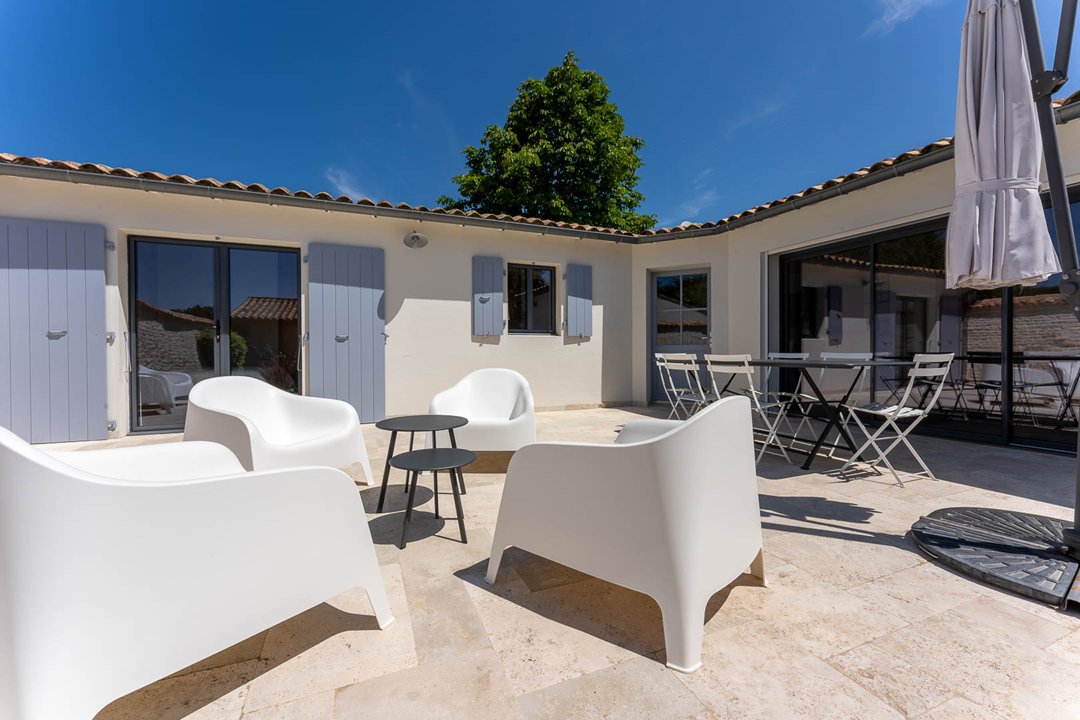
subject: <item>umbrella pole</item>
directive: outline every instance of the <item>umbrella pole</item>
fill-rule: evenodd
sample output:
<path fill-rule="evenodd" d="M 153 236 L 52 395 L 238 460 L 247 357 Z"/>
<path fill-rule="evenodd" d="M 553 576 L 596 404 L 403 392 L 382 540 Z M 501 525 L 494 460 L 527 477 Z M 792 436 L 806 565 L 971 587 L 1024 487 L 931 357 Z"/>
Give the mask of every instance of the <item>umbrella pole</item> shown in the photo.
<path fill-rule="evenodd" d="M 1077 11 L 1077 0 L 1064 0 L 1053 67 L 1047 70 L 1034 0 L 1020 0 L 1019 4 L 1041 136 L 1059 252 L 1063 273 L 1059 289 L 1080 319 L 1080 261 L 1077 256 L 1076 242 L 1064 172 L 1056 129 L 1056 118 L 1052 104 L 1052 94 L 1065 84 Z M 1074 503 L 1074 529 L 1064 529 L 1064 540 L 1074 557 L 1080 558 L 1080 432 L 1078 432 L 1077 474 Z"/>

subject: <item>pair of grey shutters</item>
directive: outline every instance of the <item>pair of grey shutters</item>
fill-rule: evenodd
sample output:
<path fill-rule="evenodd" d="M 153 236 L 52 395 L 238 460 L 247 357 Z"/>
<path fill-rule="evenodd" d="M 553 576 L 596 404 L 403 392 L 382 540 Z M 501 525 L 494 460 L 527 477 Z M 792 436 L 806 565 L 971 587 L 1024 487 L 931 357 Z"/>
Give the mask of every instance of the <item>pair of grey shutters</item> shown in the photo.
<path fill-rule="evenodd" d="M 504 325 L 503 309 L 504 299 L 504 263 L 502 257 L 484 256 L 474 256 L 472 268 L 472 335 L 477 336 L 502 336 Z M 593 333 L 592 316 L 592 269 L 590 265 L 568 264 L 566 274 L 567 296 L 566 335 L 572 337 L 591 337 Z"/>
<path fill-rule="evenodd" d="M 38 443 L 105 439 L 108 432 L 105 321 L 105 234 L 102 226 L 28 219 L 0 218 L 0 424 L 27 441 Z"/>
<path fill-rule="evenodd" d="M 385 417 L 385 257 L 383 249 L 320 243 L 309 245 L 308 330 L 309 344 L 308 371 L 310 395 L 346 401 L 353 406 L 364 423 L 377 422 Z"/>

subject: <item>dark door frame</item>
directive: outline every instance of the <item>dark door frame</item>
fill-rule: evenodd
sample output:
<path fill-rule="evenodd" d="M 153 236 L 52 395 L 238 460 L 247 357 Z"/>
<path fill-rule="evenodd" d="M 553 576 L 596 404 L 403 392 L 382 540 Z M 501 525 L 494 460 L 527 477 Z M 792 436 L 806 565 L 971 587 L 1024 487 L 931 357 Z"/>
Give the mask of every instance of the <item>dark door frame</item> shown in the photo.
<path fill-rule="evenodd" d="M 302 392 L 303 385 L 302 362 L 301 302 L 303 295 L 301 280 L 301 249 L 294 247 L 182 239 L 147 235 L 128 235 L 127 242 L 128 300 L 129 404 L 129 434 L 149 434 L 182 432 L 183 428 L 157 427 L 138 427 L 138 407 L 137 301 L 138 297 L 137 248 L 140 244 L 149 243 L 211 248 L 214 252 L 213 283 L 215 320 L 218 324 L 218 339 L 215 343 L 214 376 L 221 376 L 229 364 L 231 321 L 229 303 L 229 249 L 264 250 L 292 253 L 296 259 L 297 313 L 297 389 Z"/>
<path fill-rule="evenodd" d="M 707 285 L 707 298 L 706 310 L 708 319 L 710 347 L 712 339 L 711 335 L 713 318 L 712 299 L 712 277 L 711 266 L 706 265 L 674 269 L 649 269 L 647 278 L 649 338 L 646 361 L 647 374 L 646 403 L 666 401 L 661 388 L 654 388 L 655 375 L 654 370 L 654 354 L 657 350 L 656 339 L 656 320 L 657 314 L 655 284 L 657 278 L 664 276 L 678 276 L 690 274 L 705 274 Z M 675 352 L 685 352 L 685 350 L 675 350 Z M 674 346 L 677 348 L 685 346 Z"/>

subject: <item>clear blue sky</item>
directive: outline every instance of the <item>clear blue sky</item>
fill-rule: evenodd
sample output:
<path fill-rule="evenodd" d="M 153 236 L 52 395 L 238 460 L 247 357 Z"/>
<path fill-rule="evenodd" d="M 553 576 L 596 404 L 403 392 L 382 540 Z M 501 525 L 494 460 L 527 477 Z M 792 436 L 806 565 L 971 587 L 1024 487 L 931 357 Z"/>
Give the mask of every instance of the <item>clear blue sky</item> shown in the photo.
<path fill-rule="evenodd" d="M 953 133 L 956 77 L 963 0 L 889 0 L 648 2 L 644 0 L 432 3 L 162 2 L 22 2 L 0 1 L 0 78 L 0 151 L 252 182 L 428 205 L 455 188 L 450 178 L 463 169 L 462 147 L 478 142 L 486 124 L 501 124 L 522 80 L 541 76 L 572 48 L 583 66 L 604 75 L 630 132 L 645 139 L 640 187 L 661 225 L 716 219 Z M 1044 36 L 1055 34 L 1061 0 L 1038 0 Z"/>

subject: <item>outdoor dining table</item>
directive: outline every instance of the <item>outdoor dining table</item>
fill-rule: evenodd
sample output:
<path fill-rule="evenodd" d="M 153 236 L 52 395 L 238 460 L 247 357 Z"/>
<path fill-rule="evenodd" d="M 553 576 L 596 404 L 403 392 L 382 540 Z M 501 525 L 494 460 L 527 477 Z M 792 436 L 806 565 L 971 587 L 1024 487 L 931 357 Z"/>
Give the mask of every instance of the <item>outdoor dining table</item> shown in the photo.
<path fill-rule="evenodd" d="M 806 386 L 812 391 L 815 405 L 821 408 L 826 418 L 825 426 L 808 452 L 805 460 L 801 467 L 805 470 L 809 469 L 833 428 L 838 429 L 839 437 L 853 454 L 857 447 L 847 430 L 841 415 L 841 409 L 849 400 L 864 373 L 870 368 L 899 368 L 912 366 L 914 361 L 893 359 L 851 360 L 805 360 L 785 358 L 778 359 L 753 359 L 749 361 L 749 366 L 797 370 Z M 841 398 L 831 402 L 821 390 L 811 371 L 829 369 L 854 371 L 853 379 Z M 728 388 L 726 384 L 721 394 Z M 791 437 L 784 435 L 777 435 L 781 437 Z"/>

